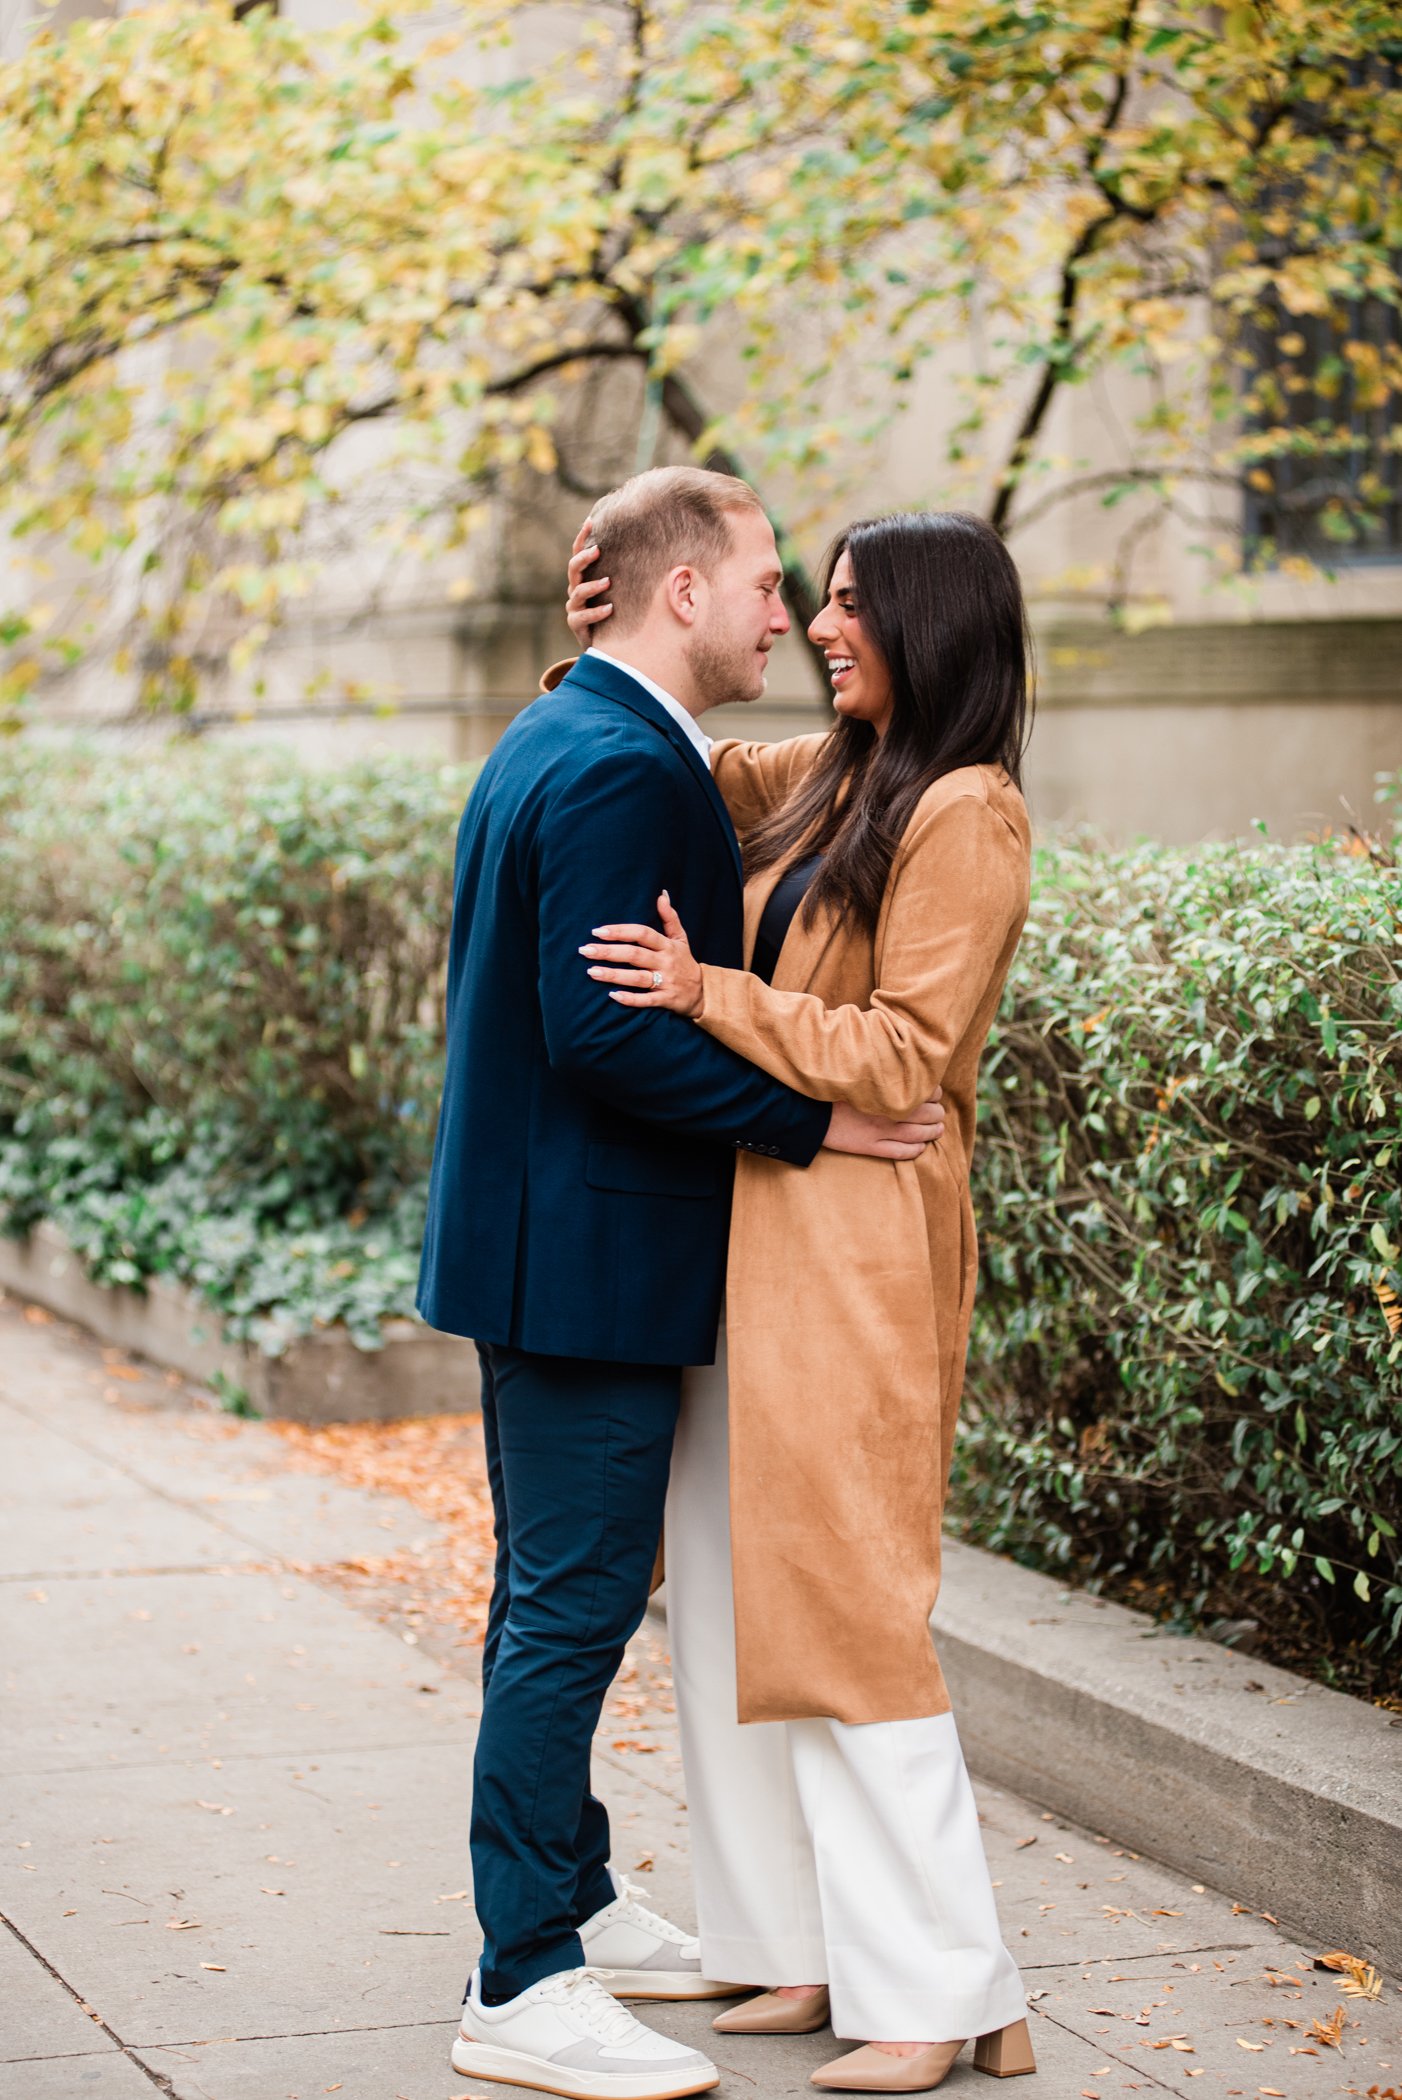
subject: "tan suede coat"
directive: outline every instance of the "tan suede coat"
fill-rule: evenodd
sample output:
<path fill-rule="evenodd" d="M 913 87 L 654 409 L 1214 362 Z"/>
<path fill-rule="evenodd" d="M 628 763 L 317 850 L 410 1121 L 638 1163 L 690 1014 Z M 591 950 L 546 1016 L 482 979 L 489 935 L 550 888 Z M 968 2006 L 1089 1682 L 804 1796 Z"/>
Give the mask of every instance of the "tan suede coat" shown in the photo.
<path fill-rule="evenodd" d="M 803 1172 L 745 1151 L 738 1156 L 728 1275 L 732 1524 L 740 1718 L 746 1722 L 823 1715 L 854 1723 L 938 1714 L 950 1703 L 927 1624 L 940 1584 L 940 1530 L 976 1279 L 977 1247 L 969 1184 L 978 1064 L 1027 910 L 1031 842 L 1024 800 L 1002 770 L 984 765 L 948 774 L 921 799 L 893 867 L 874 941 L 820 919 L 810 931 L 794 918 L 770 987 L 745 972 L 704 967 L 701 1026 L 752 1062 L 808 1095 L 900 1117 L 942 1085 L 948 1122 L 943 1140 L 914 1162 L 884 1162 L 825 1151 Z M 823 738 L 772 745 L 718 743 L 712 769 L 741 834 L 787 794 Z M 746 886 L 746 957 L 752 953 L 761 910 L 781 871 L 773 868 Z"/>
<path fill-rule="evenodd" d="M 760 1721 L 819 1716 L 860 1723 L 938 1714 L 951 1704 L 927 1625 L 939 1590 L 941 1525 L 976 1280 L 977 1246 L 969 1187 L 978 1064 L 1028 908 L 1031 833 L 1022 796 L 1001 768 L 979 765 L 947 774 L 921 798 L 896 857 L 874 939 L 838 928 L 826 914 L 808 931 L 796 914 L 769 987 L 747 972 L 703 966 L 704 1005 L 698 1025 L 799 1092 L 898 1118 L 943 1086 L 946 1135 L 914 1162 L 888 1162 L 823 1151 L 805 1171 L 742 1150 L 737 1165 L 728 1275 L 732 1539 L 740 1720 Z M 712 768 L 740 835 L 785 798 L 824 740 L 816 735 L 779 744 L 717 743 Z M 782 870 L 774 867 L 747 885 L 745 957 L 750 958 L 762 909 Z"/>

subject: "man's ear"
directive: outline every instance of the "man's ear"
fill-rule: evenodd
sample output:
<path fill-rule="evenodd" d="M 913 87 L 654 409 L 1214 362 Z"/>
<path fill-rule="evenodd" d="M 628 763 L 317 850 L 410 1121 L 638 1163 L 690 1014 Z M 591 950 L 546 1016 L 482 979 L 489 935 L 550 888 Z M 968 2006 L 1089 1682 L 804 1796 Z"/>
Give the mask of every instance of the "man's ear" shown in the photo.
<path fill-rule="evenodd" d="M 699 571 L 688 565 L 680 565 L 669 572 L 663 586 L 666 603 L 675 617 L 686 626 L 694 625 L 698 616 L 700 595 L 705 585 Z"/>

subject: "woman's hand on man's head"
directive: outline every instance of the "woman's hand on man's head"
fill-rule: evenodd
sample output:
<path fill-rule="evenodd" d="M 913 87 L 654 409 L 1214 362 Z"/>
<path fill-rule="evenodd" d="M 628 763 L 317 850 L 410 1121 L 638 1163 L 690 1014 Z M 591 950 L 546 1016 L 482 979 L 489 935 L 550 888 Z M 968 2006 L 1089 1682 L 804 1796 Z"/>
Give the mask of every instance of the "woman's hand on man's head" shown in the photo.
<path fill-rule="evenodd" d="M 700 1012 L 703 1000 L 701 971 L 690 950 L 689 940 L 665 890 L 657 901 L 663 931 L 636 924 L 606 925 L 593 929 L 594 939 L 578 951 L 590 962 L 588 974 L 602 985 L 622 986 L 608 995 L 624 1005 L 662 1007 L 691 1018 Z"/>
<path fill-rule="evenodd" d="M 593 629 L 612 615 L 612 604 L 599 598 L 609 587 L 611 579 L 604 577 L 585 582 L 584 573 L 598 557 L 598 549 L 592 538 L 592 520 L 586 520 L 576 535 L 567 569 L 569 588 L 566 604 L 567 623 L 580 649 L 588 649 Z"/>

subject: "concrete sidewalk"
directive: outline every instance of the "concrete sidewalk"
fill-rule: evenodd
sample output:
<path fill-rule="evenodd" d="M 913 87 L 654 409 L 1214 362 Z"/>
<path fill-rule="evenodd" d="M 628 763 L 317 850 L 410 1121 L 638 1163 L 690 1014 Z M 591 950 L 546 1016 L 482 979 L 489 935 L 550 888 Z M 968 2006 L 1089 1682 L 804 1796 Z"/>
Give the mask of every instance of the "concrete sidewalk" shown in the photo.
<path fill-rule="evenodd" d="M 58 1322 L 29 1320 L 13 1300 L 0 1305 L 0 1602 L 5 1622 L 0 1744 L 5 1781 L 0 1863 L 0 2100 L 314 2100 L 444 2100 L 474 2091 L 446 2066 L 455 2008 L 476 1943 L 468 1885 L 466 1789 L 477 1704 L 471 1652 L 347 1598 L 331 1570 L 420 1542 L 430 1528 L 408 1503 L 290 1469 L 274 1432 L 214 1415 L 180 1381 L 129 1364 Z M 1402 2095 L 1402 1992 L 1387 1978 L 1377 1999 L 1354 1999 L 1264 1918 L 988 1786 L 978 1789 L 1006 1935 L 1029 1985 L 1041 2076 L 1017 2091 L 1054 2100 L 1134 2092 L 1213 2096 Z M 658 1907 L 690 1917 L 683 1783 L 669 1725 L 623 1737 L 614 1718 L 599 1743 L 599 1778 L 616 1816 L 616 1857 Z M 797 2094 L 833 2039 L 720 2041 L 699 2007 L 651 2010 L 665 2029 L 712 2049 L 728 2093 Z M 946 2082 L 950 2095 L 987 2091 L 966 2059 Z M 1337 2048 L 1308 2031 L 1344 2007 Z M 635 1662 L 657 1670 L 655 1631 L 643 1631 Z"/>

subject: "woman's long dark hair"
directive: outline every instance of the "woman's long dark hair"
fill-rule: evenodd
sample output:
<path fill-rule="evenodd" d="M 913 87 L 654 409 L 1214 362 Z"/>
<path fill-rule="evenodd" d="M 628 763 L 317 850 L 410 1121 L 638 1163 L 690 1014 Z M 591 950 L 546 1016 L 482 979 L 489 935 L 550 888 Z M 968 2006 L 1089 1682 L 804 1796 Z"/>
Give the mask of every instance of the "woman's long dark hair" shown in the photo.
<path fill-rule="evenodd" d="M 810 925 L 823 905 L 874 933 L 895 852 L 921 794 L 954 768 L 983 763 L 1000 765 L 1018 786 L 1031 709 L 1028 679 L 1030 640 L 1018 572 L 999 535 L 973 514 L 946 511 L 894 514 L 855 523 L 832 545 L 825 564 L 824 596 L 843 551 L 849 553 L 858 617 L 889 670 L 895 703 L 883 738 L 865 721 L 840 719 L 798 790 L 749 835 L 745 853 L 747 875 L 793 857 L 799 846 L 826 856 L 804 900 L 803 922 Z"/>

